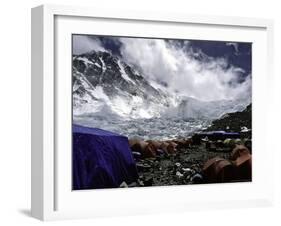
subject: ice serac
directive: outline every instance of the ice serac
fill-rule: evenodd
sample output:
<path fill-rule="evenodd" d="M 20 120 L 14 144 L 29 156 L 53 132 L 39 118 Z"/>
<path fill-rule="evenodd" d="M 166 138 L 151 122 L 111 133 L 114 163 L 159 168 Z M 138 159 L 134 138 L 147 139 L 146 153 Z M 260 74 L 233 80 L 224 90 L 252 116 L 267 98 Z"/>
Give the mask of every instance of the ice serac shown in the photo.
<path fill-rule="evenodd" d="M 237 99 L 237 101 L 233 100 L 229 100 L 209 101 L 209 102 L 198 100 L 194 98 L 190 97 L 183 97 L 179 98 L 178 103 L 175 107 L 172 107 L 167 110 L 164 115 L 169 118 L 175 117 L 179 118 L 188 119 L 195 119 L 193 118 L 202 119 L 215 119 L 220 117 L 224 114 L 226 113 L 230 113 L 243 110 L 245 107 L 245 103 L 240 103 Z"/>

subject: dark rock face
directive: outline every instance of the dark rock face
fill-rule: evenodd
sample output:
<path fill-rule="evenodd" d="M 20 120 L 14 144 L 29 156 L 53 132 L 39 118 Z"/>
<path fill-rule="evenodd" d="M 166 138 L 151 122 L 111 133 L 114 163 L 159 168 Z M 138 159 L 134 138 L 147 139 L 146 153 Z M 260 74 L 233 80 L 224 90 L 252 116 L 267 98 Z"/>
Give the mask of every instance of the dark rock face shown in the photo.
<path fill-rule="evenodd" d="M 241 127 L 245 127 L 250 130 L 252 127 L 252 106 L 251 104 L 246 107 L 246 109 L 240 112 L 238 112 L 230 113 L 226 114 L 219 119 L 213 121 L 211 126 L 207 129 L 208 131 L 217 130 L 223 130 L 229 132 L 241 132 Z"/>
<path fill-rule="evenodd" d="M 138 96 L 143 99 L 157 103 L 162 103 L 166 98 L 165 94 L 151 86 L 147 80 L 139 73 L 135 71 L 132 67 L 119 59 L 118 57 L 114 56 L 107 52 L 97 51 L 91 51 L 91 52 L 75 56 L 73 56 L 73 84 L 79 81 L 79 77 L 84 76 L 90 83 L 94 87 L 101 85 L 106 95 L 110 97 L 113 97 L 121 93 L 124 95 L 134 96 Z M 80 93 L 86 92 L 80 89 L 73 91 Z"/>

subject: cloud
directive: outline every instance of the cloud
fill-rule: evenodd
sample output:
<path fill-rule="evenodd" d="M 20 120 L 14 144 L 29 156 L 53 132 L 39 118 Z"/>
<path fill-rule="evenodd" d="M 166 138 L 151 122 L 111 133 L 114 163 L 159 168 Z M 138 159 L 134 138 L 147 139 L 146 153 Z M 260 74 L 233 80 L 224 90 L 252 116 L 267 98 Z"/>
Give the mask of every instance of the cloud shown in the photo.
<path fill-rule="evenodd" d="M 77 55 L 80 54 L 88 52 L 92 50 L 101 51 L 105 51 L 105 50 L 101 43 L 99 39 L 95 38 L 91 38 L 90 36 L 84 35 L 73 35 L 73 54 Z"/>
<path fill-rule="evenodd" d="M 221 57 L 217 58 L 207 56 L 202 51 L 193 49 L 191 45 L 187 42 L 185 48 L 176 42 L 157 39 L 150 39 L 120 38 L 122 45 L 120 51 L 124 61 L 137 66 L 142 72 L 147 79 L 168 84 L 168 89 L 172 92 L 176 92 L 180 95 L 185 95 L 207 101 L 226 99 L 236 99 L 241 98 L 246 99 L 250 99 L 251 95 L 251 76 L 247 76 L 241 84 L 241 73 L 244 73 L 243 69 L 229 65 L 226 58 Z"/>
<path fill-rule="evenodd" d="M 234 48 L 235 52 L 236 53 L 240 52 L 239 51 L 238 47 L 239 49 L 239 44 L 234 42 L 229 42 L 225 44 L 228 46 L 232 46 Z"/>
<path fill-rule="evenodd" d="M 192 48 L 192 41 L 165 40 L 159 39 L 129 38 L 106 38 L 102 43 L 100 39 L 94 36 L 80 35 L 73 35 L 73 54 L 79 54 L 91 51 L 91 50 L 112 52 L 114 46 L 116 52 L 120 53 L 124 61 L 137 67 L 142 73 L 147 80 L 156 82 L 167 85 L 167 89 L 172 93 L 177 93 L 177 95 L 184 95 L 207 101 L 226 99 L 239 99 L 249 101 L 251 97 L 251 75 L 245 76 L 245 71 L 241 68 L 230 65 L 226 58 L 222 57 L 212 57 L 207 55 L 198 48 Z M 235 50 L 238 50 L 238 43 L 233 42 L 225 43 L 225 45 L 233 46 Z M 241 83 L 241 77 L 245 79 Z"/>

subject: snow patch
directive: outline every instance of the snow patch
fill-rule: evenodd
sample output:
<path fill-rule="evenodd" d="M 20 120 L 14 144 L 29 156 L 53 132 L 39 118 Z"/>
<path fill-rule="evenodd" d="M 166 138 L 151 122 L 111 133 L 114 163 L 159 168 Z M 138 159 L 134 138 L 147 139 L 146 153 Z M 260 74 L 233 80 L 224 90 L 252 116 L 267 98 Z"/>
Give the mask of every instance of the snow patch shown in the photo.
<path fill-rule="evenodd" d="M 101 57 L 99 58 L 102 64 L 102 72 L 103 74 L 106 70 L 106 66 L 105 63 Z"/>
<path fill-rule="evenodd" d="M 104 88 L 100 86 L 96 86 L 94 90 L 91 92 L 94 96 L 95 97 L 98 99 L 100 99 L 106 101 L 107 103 L 111 101 L 110 100 L 108 96 L 104 93 L 103 89 Z"/>
<path fill-rule="evenodd" d="M 86 65 L 88 68 L 89 65 L 93 65 L 94 63 L 86 58 L 87 57 L 78 57 L 75 59 L 83 61 Z"/>
<path fill-rule="evenodd" d="M 98 67 L 103 67 L 100 65 L 96 62 L 93 64 Z"/>
<path fill-rule="evenodd" d="M 150 85 L 154 88 L 158 90 L 166 92 L 167 90 L 164 86 L 156 82 L 157 81 L 152 80 L 151 82 L 150 80 Z"/>
<path fill-rule="evenodd" d="M 120 61 L 119 59 L 118 61 L 118 65 L 120 68 L 121 76 L 127 81 L 134 84 L 135 85 L 137 84 L 129 77 L 125 71 L 124 67 Z"/>

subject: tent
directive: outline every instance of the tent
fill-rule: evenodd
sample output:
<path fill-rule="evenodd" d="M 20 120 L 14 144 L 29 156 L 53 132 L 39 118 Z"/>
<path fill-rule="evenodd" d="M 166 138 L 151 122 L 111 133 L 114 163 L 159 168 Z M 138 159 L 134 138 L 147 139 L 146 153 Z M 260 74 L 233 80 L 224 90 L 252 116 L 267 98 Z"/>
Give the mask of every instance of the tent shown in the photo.
<path fill-rule="evenodd" d="M 128 185 L 129 184 L 137 180 L 138 175 L 135 163 L 129 145 L 127 137 L 114 133 L 100 129 L 84 127 L 83 126 L 73 125 L 73 155 L 72 162 L 73 160 L 72 169 L 73 173 L 72 175 L 73 179 L 72 184 L 74 190 L 100 188 L 110 188 L 119 187 L 124 180 Z"/>

